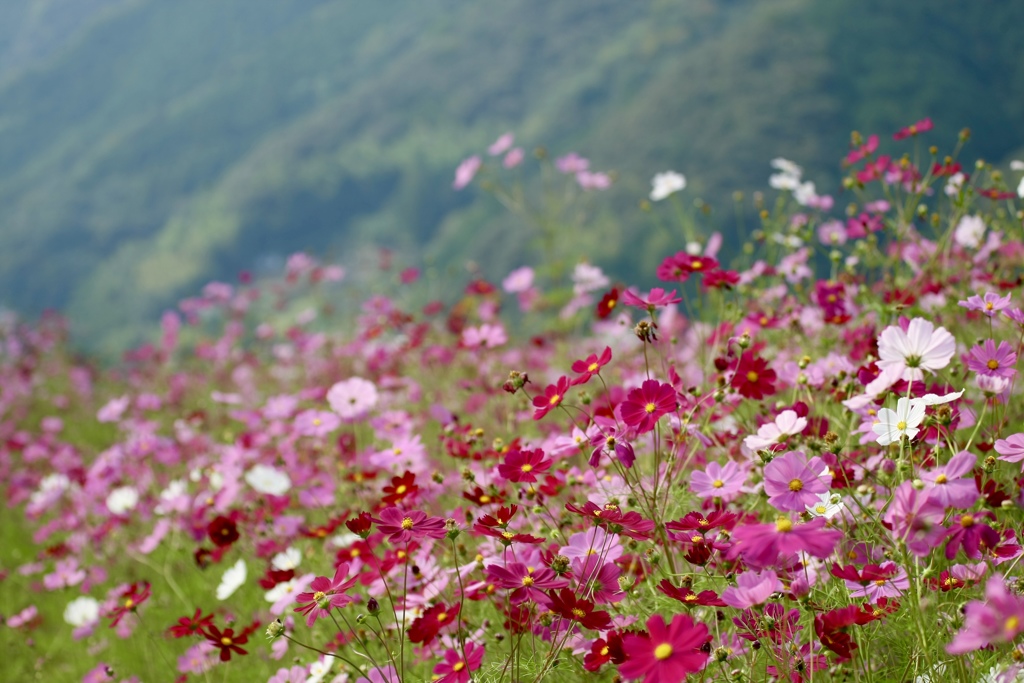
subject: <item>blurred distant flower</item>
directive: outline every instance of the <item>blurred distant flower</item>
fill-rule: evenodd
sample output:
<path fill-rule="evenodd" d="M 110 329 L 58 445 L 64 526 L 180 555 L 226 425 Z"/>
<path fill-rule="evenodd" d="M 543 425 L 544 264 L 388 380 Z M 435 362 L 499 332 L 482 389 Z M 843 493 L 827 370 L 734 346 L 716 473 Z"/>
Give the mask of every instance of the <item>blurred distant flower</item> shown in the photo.
<path fill-rule="evenodd" d="M 284 495 L 291 487 L 291 481 L 287 474 L 268 465 L 256 464 L 245 476 L 245 480 L 256 492 L 268 495 Z"/>
<path fill-rule="evenodd" d="M 136 489 L 129 486 L 115 489 L 111 491 L 106 500 L 106 506 L 111 513 L 117 515 L 121 515 L 135 508 L 139 500 L 139 495 Z"/>
<path fill-rule="evenodd" d="M 649 196 L 651 201 L 660 201 L 679 191 L 685 189 L 687 184 L 685 176 L 673 171 L 667 171 L 655 175 L 652 180 L 652 189 Z"/>
<path fill-rule="evenodd" d="M 481 166 L 482 160 L 477 154 L 462 161 L 456 169 L 455 177 L 452 187 L 456 190 L 461 190 L 470 184 Z"/>
<path fill-rule="evenodd" d="M 893 135 L 893 140 L 901 140 L 909 137 L 913 137 L 921 133 L 931 130 L 933 127 L 933 123 L 930 118 L 926 118 L 904 128 L 903 128 Z"/>
<path fill-rule="evenodd" d="M 557 159 L 555 164 L 558 171 L 565 174 L 574 174 L 585 171 L 589 168 L 589 160 L 580 156 L 574 152 L 570 153 Z"/>
<path fill-rule="evenodd" d="M 376 387 L 372 382 L 359 377 L 353 377 L 347 380 L 334 384 L 328 392 L 326 398 L 332 409 L 343 419 L 349 421 L 357 419 L 363 416 L 377 404 L 378 394 Z"/>
<path fill-rule="evenodd" d="M 510 149 L 514 142 L 514 134 L 511 132 L 506 132 L 499 137 L 487 150 L 489 155 L 494 156 L 502 154 Z"/>
<path fill-rule="evenodd" d="M 524 266 L 512 271 L 503 281 L 502 286 L 505 292 L 510 293 L 521 293 L 527 291 L 533 286 L 534 278 L 534 270 L 528 266 Z"/>
<path fill-rule="evenodd" d="M 502 163 L 505 168 L 511 169 L 519 165 L 522 161 L 524 157 L 524 152 L 522 148 L 517 147 L 509 151 L 504 158 Z"/>
<path fill-rule="evenodd" d="M 576 174 L 577 182 L 582 189 L 587 190 L 595 189 L 596 190 L 604 190 L 611 186 L 611 179 L 608 174 L 600 172 L 581 171 Z"/>
<path fill-rule="evenodd" d="M 233 566 L 226 570 L 216 591 L 216 596 L 218 600 L 225 600 L 231 596 L 241 585 L 245 583 L 247 576 L 247 567 L 244 560 L 240 559 Z"/>
<path fill-rule="evenodd" d="M 959 246 L 967 248 L 977 249 L 982 243 L 986 230 L 986 226 L 982 218 L 976 215 L 962 217 L 955 228 L 954 235 L 954 239 Z"/>

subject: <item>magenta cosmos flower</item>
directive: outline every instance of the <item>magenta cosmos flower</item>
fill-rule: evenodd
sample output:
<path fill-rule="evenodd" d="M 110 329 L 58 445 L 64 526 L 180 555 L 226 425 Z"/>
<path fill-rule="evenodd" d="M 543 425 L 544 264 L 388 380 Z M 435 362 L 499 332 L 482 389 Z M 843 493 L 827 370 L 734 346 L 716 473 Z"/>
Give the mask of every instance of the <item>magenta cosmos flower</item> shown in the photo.
<path fill-rule="evenodd" d="M 570 382 L 569 377 L 561 376 L 555 384 L 547 386 L 543 395 L 536 396 L 531 400 L 536 409 L 533 416 L 533 420 L 540 420 L 549 412 L 561 404 L 570 386 Z"/>
<path fill-rule="evenodd" d="M 770 570 L 766 570 L 762 572 L 747 571 L 740 574 L 736 577 L 737 587 L 730 586 L 723 591 L 721 598 L 726 605 L 741 609 L 745 609 L 764 602 L 775 592 L 783 590 L 783 586 L 776 573 Z"/>
<path fill-rule="evenodd" d="M 530 483 L 537 481 L 537 475 L 545 472 L 553 465 L 553 460 L 546 458 L 544 451 L 540 449 L 525 451 L 515 449 L 507 454 L 503 463 L 498 466 L 499 475 L 509 481 L 519 483 L 523 482 Z"/>
<path fill-rule="evenodd" d="M 807 506 L 813 506 L 819 499 L 819 495 L 828 491 L 832 481 L 832 476 L 826 464 L 817 455 L 808 461 L 802 451 L 790 451 L 771 461 L 764 469 L 764 488 L 769 497 L 769 503 L 781 511 L 796 511 L 803 512 Z"/>
<path fill-rule="evenodd" d="M 653 312 L 655 308 L 669 305 L 681 302 L 682 299 L 676 295 L 676 289 L 666 293 L 664 289 L 655 287 L 651 289 L 648 295 L 644 296 L 640 296 L 627 289 L 622 294 L 622 303 L 626 305 L 633 306 Z"/>
<path fill-rule="evenodd" d="M 446 533 L 443 519 L 439 517 L 428 517 L 423 511 L 412 511 L 406 512 L 396 507 L 389 507 L 382 511 L 379 519 L 374 519 L 379 531 L 387 535 L 392 543 L 401 543 L 424 537 L 439 539 L 444 537 Z"/>
<path fill-rule="evenodd" d="M 1010 306 L 1011 298 L 1011 294 L 1007 294 L 1003 297 L 999 297 L 998 293 L 990 292 L 986 292 L 984 296 L 973 295 L 966 300 L 958 302 L 960 306 L 964 307 L 970 310 L 978 311 L 989 317 L 994 317 L 1000 311 Z"/>
<path fill-rule="evenodd" d="M 679 614 L 674 617 L 670 625 L 666 625 L 661 615 L 654 614 L 647 622 L 647 636 L 630 634 L 623 637 L 623 650 L 627 658 L 619 667 L 619 673 L 626 680 L 643 679 L 644 683 L 677 683 L 684 680 L 688 674 L 699 671 L 704 667 L 709 655 L 700 649 L 708 639 L 708 630 L 705 624 L 695 624 L 689 615 Z"/>
<path fill-rule="evenodd" d="M 638 435 L 653 430 L 656 423 L 664 415 L 675 411 L 677 406 L 677 397 L 676 392 L 672 385 L 654 380 L 646 380 L 640 387 L 629 392 L 626 399 L 621 406 L 621 413 L 623 421 L 629 426 L 635 428 Z"/>
<path fill-rule="evenodd" d="M 775 523 L 747 525 L 736 528 L 733 532 L 734 545 L 727 551 L 731 559 L 740 555 L 749 566 L 756 569 L 775 565 L 781 555 L 789 557 L 800 550 L 820 559 L 828 558 L 842 537 L 841 531 L 825 529 L 826 519 L 816 518 L 804 524 L 795 524 L 787 517 L 780 517 Z"/>
<path fill-rule="evenodd" d="M 920 478 L 930 485 L 928 488 L 930 496 L 944 507 L 969 508 L 977 501 L 979 494 L 976 483 L 973 477 L 964 477 L 974 469 L 976 461 L 976 456 L 968 451 L 961 451 L 952 457 L 946 464 L 921 473 Z"/>
<path fill-rule="evenodd" d="M 465 659 L 459 650 L 454 648 L 446 651 L 444 655 L 444 660 L 436 665 L 433 671 L 439 677 L 435 677 L 435 683 L 467 683 L 470 679 L 470 672 L 478 670 L 481 666 L 484 655 L 484 647 L 467 640 L 465 644 Z"/>
<path fill-rule="evenodd" d="M 900 371 L 899 378 L 909 381 L 922 380 L 924 376 L 924 371 L 932 372 L 946 367 L 956 352 L 955 338 L 943 327 L 937 328 L 929 321 L 919 317 L 909 321 L 906 326 L 891 326 L 884 329 L 878 339 L 878 351 L 880 359 L 876 364 L 882 372 L 891 367 L 893 372 Z"/>
<path fill-rule="evenodd" d="M 946 648 L 947 653 L 956 655 L 979 649 L 991 644 L 1011 641 L 1024 631 L 1024 597 L 1016 595 L 1007 589 L 1003 577 L 996 574 L 991 576 L 986 585 L 985 602 L 972 601 L 967 604 L 965 610 L 966 616 L 963 628 Z"/>
<path fill-rule="evenodd" d="M 295 600 L 300 603 L 308 603 L 293 610 L 307 615 L 306 622 L 311 628 L 318 618 L 326 617 L 332 608 L 342 608 L 356 600 L 344 593 L 354 585 L 358 577 L 346 580 L 350 567 L 349 563 L 342 563 L 338 567 L 332 580 L 325 577 L 317 577 L 310 584 L 311 591 L 300 593 Z"/>
<path fill-rule="evenodd" d="M 509 598 L 511 605 L 530 600 L 546 606 L 550 605 L 550 597 L 543 591 L 560 589 L 569 586 L 568 582 L 558 578 L 554 571 L 547 567 L 533 568 L 519 562 L 510 562 L 505 567 L 495 564 L 487 567 L 487 576 L 497 587 L 511 591 Z"/>
<path fill-rule="evenodd" d="M 1012 379 L 1016 373 L 1015 367 L 1017 360 L 1017 355 L 1009 344 L 1003 340 L 997 348 L 993 339 L 986 339 L 983 344 L 971 347 L 967 361 L 968 369 L 981 375 L 1000 377 L 1006 379 Z"/>

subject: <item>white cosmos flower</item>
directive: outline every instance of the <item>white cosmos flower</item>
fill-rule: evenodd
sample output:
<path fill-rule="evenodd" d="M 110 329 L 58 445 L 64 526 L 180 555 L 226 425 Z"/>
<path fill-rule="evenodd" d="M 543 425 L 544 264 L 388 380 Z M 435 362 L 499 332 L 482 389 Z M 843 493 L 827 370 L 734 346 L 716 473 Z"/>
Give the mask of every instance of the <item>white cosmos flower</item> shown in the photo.
<path fill-rule="evenodd" d="M 924 379 L 924 370 L 931 372 L 947 367 L 956 351 L 956 344 L 952 335 L 943 327 L 936 328 L 931 322 L 922 318 L 915 318 L 909 322 L 906 332 L 899 326 L 889 326 L 883 330 L 878 339 L 878 351 L 880 359 L 877 363 L 878 368 L 883 371 L 889 368 L 900 371 L 899 378 L 910 382 Z"/>
<path fill-rule="evenodd" d="M 977 249 L 981 246 L 986 230 L 986 226 L 984 220 L 979 215 L 962 216 L 955 229 L 954 234 L 954 241 L 960 246 L 966 248 Z"/>
<path fill-rule="evenodd" d="M 299 565 L 301 561 L 301 552 L 296 548 L 290 547 L 283 552 L 276 554 L 272 559 L 271 563 L 274 568 L 281 571 L 296 569 Z"/>
<path fill-rule="evenodd" d="M 1017 193 L 1019 197 L 1024 198 L 1024 178 L 1023 176 L 1017 188 Z"/>
<path fill-rule="evenodd" d="M 918 405 L 931 406 L 949 403 L 961 397 L 965 390 L 960 391 L 947 394 L 941 396 L 931 393 L 926 394 L 920 397 L 911 399 L 910 401 L 911 405 Z"/>
<path fill-rule="evenodd" d="M 139 495 L 135 488 L 127 486 L 115 489 L 111 491 L 106 500 L 106 505 L 110 512 L 116 515 L 121 515 L 135 508 L 139 500 Z"/>
<path fill-rule="evenodd" d="M 813 505 L 809 505 L 805 506 L 808 513 L 813 517 L 823 517 L 828 520 L 839 514 L 844 509 L 844 504 L 840 495 L 826 491 L 818 495 L 818 501 Z"/>
<path fill-rule="evenodd" d="M 310 665 L 309 674 L 304 683 L 320 683 L 330 672 L 331 666 L 331 662 L 328 657 L 324 656 Z"/>
<path fill-rule="evenodd" d="M 878 422 L 872 426 L 872 430 L 878 435 L 877 442 L 884 447 L 894 443 L 898 443 L 904 435 L 909 439 L 913 439 L 920 431 L 918 428 L 922 422 L 925 414 L 925 407 L 923 403 L 912 404 L 908 398 L 902 396 L 897 402 L 897 407 L 895 411 L 888 408 L 883 408 L 878 411 Z"/>
<path fill-rule="evenodd" d="M 246 580 L 247 576 L 247 567 L 244 560 L 240 559 L 233 566 L 226 570 L 216 591 L 216 596 L 218 600 L 225 600 L 231 596 Z"/>
<path fill-rule="evenodd" d="M 99 620 L 99 602 L 94 598 L 87 596 L 81 596 L 67 604 L 63 616 L 66 623 L 76 628 L 82 627 L 95 622 Z"/>
<path fill-rule="evenodd" d="M 673 171 L 668 171 L 656 174 L 652 179 L 652 189 L 650 195 L 650 201 L 660 201 L 679 191 L 685 189 L 687 184 L 685 176 Z"/>
<path fill-rule="evenodd" d="M 284 495 L 291 487 L 291 481 L 286 473 L 266 465 L 257 464 L 245 474 L 245 480 L 257 492 L 267 495 Z"/>

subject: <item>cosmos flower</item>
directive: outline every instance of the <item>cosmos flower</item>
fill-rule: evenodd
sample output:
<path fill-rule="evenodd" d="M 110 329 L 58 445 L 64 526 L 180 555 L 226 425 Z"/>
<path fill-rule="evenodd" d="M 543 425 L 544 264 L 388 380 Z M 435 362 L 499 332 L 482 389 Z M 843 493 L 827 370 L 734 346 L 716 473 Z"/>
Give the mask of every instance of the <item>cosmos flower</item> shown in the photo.
<path fill-rule="evenodd" d="M 895 411 L 888 408 L 881 408 L 877 413 L 878 422 L 872 425 L 872 429 L 877 436 L 877 442 L 884 447 L 893 443 L 897 443 L 905 436 L 911 441 L 920 431 L 919 427 L 924 419 L 925 407 L 922 403 L 914 404 L 907 397 L 900 397 L 897 402 L 897 407 Z"/>
<path fill-rule="evenodd" d="M 900 378 L 910 382 L 923 379 L 925 371 L 932 372 L 945 368 L 949 363 L 956 351 L 955 341 L 951 334 L 943 327 L 936 328 L 930 321 L 920 318 L 911 319 L 905 329 L 901 326 L 890 326 L 884 329 L 878 339 L 879 369 L 883 371 L 889 368 L 900 371 Z"/>
<path fill-rule="evenodd" d="M 670 624 L 666 624 L 662 615 L 655 614 L 646 621 L 647 634 L 626 634 L 623 639 L 623 650 L 627 658 L 619 667 L 619 672 L 624 680 L 643 679 L 644 683 L 677 683 L 686 679 L 688 674 L 702 670 L 709 656 L 701 648 L 708 639 L 708 627 L 701 623 L 695 623 L 688 614 L 675 614 Z"/>

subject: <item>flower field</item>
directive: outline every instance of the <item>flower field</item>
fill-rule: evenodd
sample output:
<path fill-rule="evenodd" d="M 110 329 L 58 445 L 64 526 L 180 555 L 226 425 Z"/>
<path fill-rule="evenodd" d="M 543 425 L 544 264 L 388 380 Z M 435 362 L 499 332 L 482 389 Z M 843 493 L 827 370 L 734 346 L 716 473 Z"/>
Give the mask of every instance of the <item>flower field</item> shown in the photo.
<path fill-rule="evenodd" d="M 1020 581 L 1024 428 L 1017 364 L 1024 338 L 1023 163 L 1004 169 L 962 160 L 967 131 L 947 153 L 929 145 L 927 119 L 884 139 L 853 135 L 839 196 L 821 195 L 791 160 L 775 159 L 767 190 L 749 199 L 759 222 L 732 246 L 686 211 L 687 179 L 675 172 L 657 174 L 643 212 L 679 237 L 643 287 L 617 282 L 575 253 L 567 264 L 536 263 L 505 274 L 478 270 L 464 286 L 382 260 L 375 289 L 350 283 L 343 269 L 297 253 L 278 280 L 210 284 L 163 317 L 155 340 L 107 369 L 74 355 L 61 318 L 0 321 L 0 470 L 4 487 L 0 584 L 4 681 L 526 682 L 537 681 L 1024 681 L 1024 581 Z M 455 190 L 479 183 L 516 211 L 531 188 L 509 185 L 512 170 L 537 160 L 575 201 L 615 182 L 579 155 L 530 157 L 507 135 L 457 168 Z"/>

